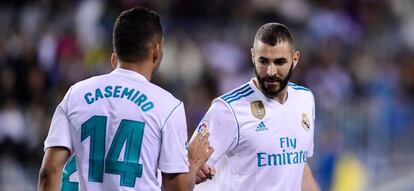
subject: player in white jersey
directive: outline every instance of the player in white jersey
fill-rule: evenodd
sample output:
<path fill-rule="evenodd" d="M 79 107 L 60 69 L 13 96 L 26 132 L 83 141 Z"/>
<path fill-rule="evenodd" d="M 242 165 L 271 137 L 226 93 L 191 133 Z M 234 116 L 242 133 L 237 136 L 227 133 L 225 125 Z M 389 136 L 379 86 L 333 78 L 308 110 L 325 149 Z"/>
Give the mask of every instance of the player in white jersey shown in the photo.
<path fill-rule="evenodd" d="M 313 147 L 315 108 L 314 97 L 309 89 L 289 82 L 293 70 L 299 61 L 300 53 L 294 49 L 292 37 L 287 27 L 278 23 L 268 23 L 259 28 L 255 37 L 254 45 L 251 51 L 252 60 L 255 66 L 256 77 L 234 90 L 215 99 L 197 129 L 194 135 L 208 131 L 210 135 L 209 140 L 215 151 L 206 164 L 198 173 L 198 181 L 203 181 L 215 174 L 212 170 L 216 164 L 217 174 L 211 181 L 196 186 L 196 190 L 245 191 L 287 191 L 318 190 L 317 185 L 306 162 L 313 154 Z"/>
<path fill-rule="evenodd" d="M 64 179 L 70 179 L 71 174 L 77 169 L 79 183 L 68 183 L 62 185 L 62 190 L 78 189 L 83 190 L 129 190 L 152 191 L 162 190 L 157 175 L 157 170 L 162 171 L 162 184 L 163 190 L 192 190 L 195 183 L 195 174 L 213 152 L 208 143 L 208 135 L 199 137 L 188 146 L 185 114 L 183 103 L 168 92 L 149 81 L 153 72 L 160 64 L 162 57 L 162 47 L 163 41 L 162 30 L 158 13 L 145 8 L 133 8 L 120 14 L 114 26 L 113 39 L 114 52 L 111 58 L 111 62 L 115 70 L 109 74 L 93 77 L 73 85 L 68 91 L 62 101 L 58 106 L 53 117 L 48 137 L 45 141 L 45 154 L 39 176 L 39 190 L 58 190 L 60 186 L 60 177 L 63 166 L 68 160 L 71 155 L 77 155 L 67 163 L 68 171 L 64 172 Z"/>

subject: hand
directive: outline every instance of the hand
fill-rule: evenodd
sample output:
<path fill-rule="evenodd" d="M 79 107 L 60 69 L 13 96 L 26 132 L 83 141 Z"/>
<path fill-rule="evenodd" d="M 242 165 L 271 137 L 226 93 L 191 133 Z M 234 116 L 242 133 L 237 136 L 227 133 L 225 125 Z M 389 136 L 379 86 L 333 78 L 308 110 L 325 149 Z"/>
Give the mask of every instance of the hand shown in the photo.
<path fill-rule="evenodd" d="M 200 133 L 191 141 L 189 145 L 188 158 L 190 165 L 190 171 L 197 172 L 205 163 L 214 151 L 214 149 L 210 146 L 208 141 L 209 133 L 202 134 Z"/>
<path fill-rule="evenodd" d="M 216 171 L 214 167 L 209 167 L 208 165 L 204 165 L 204 166 L 200 168 L 197 172 L 196 180 L 196 184 L 202 183 L 208 179 L 210 179 L 211 180 L 214 175 L 215 175 Z"/>

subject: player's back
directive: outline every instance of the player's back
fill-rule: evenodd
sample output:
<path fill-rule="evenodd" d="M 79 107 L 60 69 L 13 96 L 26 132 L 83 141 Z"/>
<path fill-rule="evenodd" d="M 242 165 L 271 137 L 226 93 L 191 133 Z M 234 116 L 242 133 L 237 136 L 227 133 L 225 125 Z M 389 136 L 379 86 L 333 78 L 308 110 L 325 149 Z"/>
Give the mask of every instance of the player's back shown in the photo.
<path fill-rule="evenodd" d="M 65 98 L 66 102 L 66 112 L 70 125 L 70 133 L 73 149 L 77 159 L 77 166 L 80 184 L 80 190 L 160 190 L 156 175 L 158 167 L 167 172 L 171 165 L 178 168 L 184 172 L 188 170 L 185 149 L 185 142 L 177 146 L 181 149 L 175 150 L 178 154 L 169 154 L 165 146 L 171 139 L 186 140 L 186 130 L 183 104 L 169 93 L 148 81 L 141 75 L 135 72 L 119 68 L 108 74 L 91 78 L 80 82 L 72 86 Z M 175 116 L 179 116 L 177 126 L 171 125 L 166 125 L 168 119 Z M 181 128 L 173 132 L 177 135 L 166 135 L 165 128 Z M 172 167 L 172 171 L 177 171 L 177 169 Z M 166 138 L 166 136 L 173 136 L 173 138 Z M 173 143 L 171 149 L 175 148 Z M 175 110 L 177 114 L 172 114 Z"/>

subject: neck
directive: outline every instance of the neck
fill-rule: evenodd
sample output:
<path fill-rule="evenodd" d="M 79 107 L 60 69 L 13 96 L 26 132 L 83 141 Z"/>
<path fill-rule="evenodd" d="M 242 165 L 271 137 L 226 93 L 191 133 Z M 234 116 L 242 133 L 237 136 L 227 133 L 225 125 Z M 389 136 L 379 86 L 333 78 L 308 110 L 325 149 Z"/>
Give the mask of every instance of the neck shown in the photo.
<path fill-rule="evenodd" d="M 275 97 L 273 98 L 272 99 L 282 104 L 284 104 L 286 101 L 288 97 L 287 86 Z"/>
<path fill-rule="evenodd" d="M 123 63 L 118 63 L 117 67 L 120 68 L 130 70 L 138 73 L 142 75 L 149 81 L 150 81 L 152 76 L 153 70 L 150 63 L 148 63 L 142 62 L 138 64 L 133 63 L 121 62 Z"/>
<path fill-rule="evenodd" d="M 281 91 L 280 91 L 278 95 L 274 97 L 269 97 L 269 98 L 274 100 L 280 103 L 280 104 L 284 104 L 286 101 L 288 97 L 287 87 L 289 86 L 287 86 Z M 256 78 L 253 81 L 256 87 L 265 95 L 263 90 L 259 84 Z"/>

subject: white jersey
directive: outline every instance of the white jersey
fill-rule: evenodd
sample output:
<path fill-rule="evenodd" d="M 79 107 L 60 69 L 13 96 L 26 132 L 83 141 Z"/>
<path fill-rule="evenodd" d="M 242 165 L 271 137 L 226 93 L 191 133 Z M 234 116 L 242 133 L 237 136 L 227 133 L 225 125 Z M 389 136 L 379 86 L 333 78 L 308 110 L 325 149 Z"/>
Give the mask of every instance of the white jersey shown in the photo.
<path fill-rule="evenodd" d="M 188 172 L 187 145 L 187 132 L 185 115 L 183 103 L 164 90 L 150 82 L 139 73 L 119 68 L 108 74 L 95 77 L 79 82 L 71 87 L 57 108 L 53 117 L 48 137 L 45 141 L 45 148 L 60 146 L 68 148 L 76 157 L 76 165 L 79 176 L 79 190 L 136 190 L 147 191 L 160 190 L 160 184 L 157 178 L 157 169 L 166 173 L 183 173 Z M 68 163 L 67 167 L 73 169 L 69 172 L 75 171 L 73 163 Z M 70 181 L 74 178 L 65 177 Z"/>
<path fill-rule="evenodd" d="M 214 100 L 210 108 L 204 117 L 195 133 L 203 132 L 207 130 L 210 134 L 209 141 L 215 151 L 206 164 L 215 166 L 218 172 L 212 181 L 197 186 L 196 190 L 243 191 L 264 190 L 268 191 L 279 190 L 300 191 L 304 166 L 308 157 L 312 157 L 315 112 L 314 107 L 314 98 L 309 89 L 290 83 L 287 88 L 288 96 L 286 102 L 282 104 L 267 97 L 255 86 L 253 80 L 228 93 Z"/>

